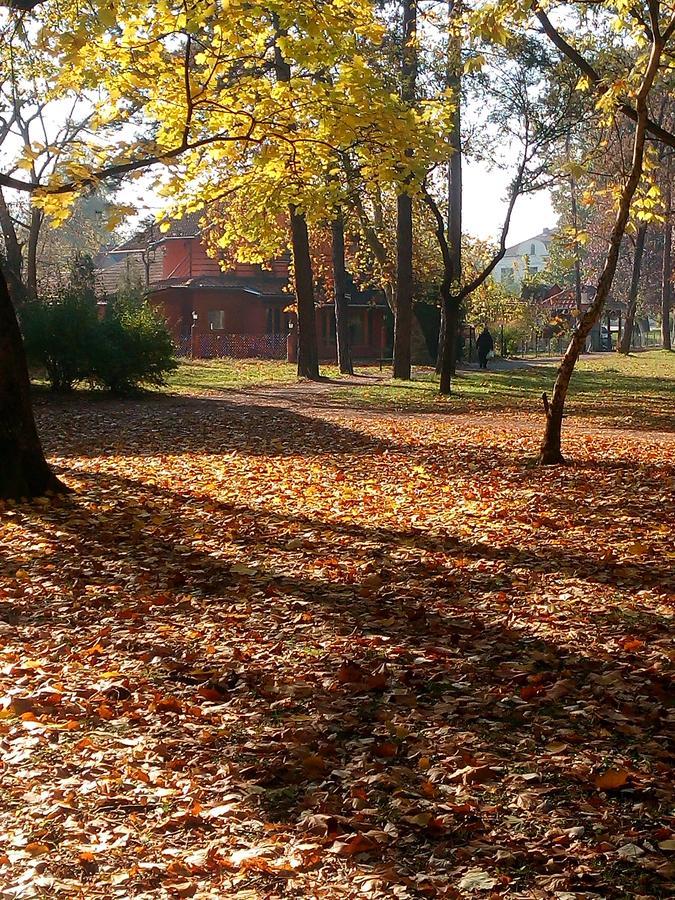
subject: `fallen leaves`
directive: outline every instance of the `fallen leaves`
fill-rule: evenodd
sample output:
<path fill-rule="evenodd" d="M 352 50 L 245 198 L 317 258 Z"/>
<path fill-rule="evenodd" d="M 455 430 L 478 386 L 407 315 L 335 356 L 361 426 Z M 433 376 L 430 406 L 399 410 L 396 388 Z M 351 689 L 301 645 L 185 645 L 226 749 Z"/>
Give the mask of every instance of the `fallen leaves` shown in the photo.
<path fill-rule="evenodd" d="M 78 494 L 65 500 L 8 509 L 0 535 L 0 744 L 3 782 L 1 896 L 86 896 L 94 882 L 102 895 L 234 896 L 414 897 L 505 896 L 663 896 L 675 880 L 667 709 L 671 672 L 672 534 L 663 528 L 670 506 L 662 475 L 673 468 L 662 438 L 608 435 L 569 431 L 576 464 L 556 473 L 527 469 L 523 456 L 535 449 L 539 426 L 525 417 L 497 423 L 480 417 L 364 415 L 317 408 L 306 415 L 264 402 L 249 406 L 165 399 L 123 403 L 69 403 L 48 411 L 53 455 Z"/>
<path fill-rule="evenodd" d="M 594 783 L 597 789 L 605 791 L 621 789 L 627 783 L 630 777 L 630 772 L 624 769 L 609 769 L 594 778 Z"/>
<path fill-rule="evenodd" d="M 491 890 L 499 883 L 499 879 L 491 876 L 486 872 L 478 868 L 472 868 L 458 881 L 458 887 L 462 890 L 470 893 Z"/>

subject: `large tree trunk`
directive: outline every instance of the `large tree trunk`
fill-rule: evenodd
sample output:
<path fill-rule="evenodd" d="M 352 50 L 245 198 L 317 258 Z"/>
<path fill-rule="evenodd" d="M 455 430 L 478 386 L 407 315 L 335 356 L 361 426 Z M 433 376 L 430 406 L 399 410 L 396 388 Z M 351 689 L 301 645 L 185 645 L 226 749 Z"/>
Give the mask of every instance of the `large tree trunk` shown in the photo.
<path fill-rule="evenodd" d="M 34 420 L 31 403 L 29 378 L 24 349 L 16 316 L 5 277 L 0 272 L 0 499 L 17 499 L 41 496 L 48 492 L 63 492 L 67 489 L 52 473 L 44 457 Z"/>
<path fill-rule="evenodd" d="M 642 260 L 643 256 L 647 229 L 647 223 L 642 223 L 638 229 L 636 240 L 633 262 L 631 282 L 628 299 L 628 306 L 624 325 L 624 329 L 618 351 L 623 354 L 629 354 L 631 349 L 635 318 L 637 307 Z"/>
<path fill-rule="evenodd" d="M 445 301 L 446 315 L 446 325 L 444 337 L 443 354 L 440 378 L 439 391 L 441 395 L 447 396 L 451 394 L 453 376 L 456 368 L 457 340 L 459 320 L 459 303 L 456 297 L 449 296 Z"/>
<path fill-rule="evenodd" d="M 413 282 L 412 247 L 413 228 L 412 219 L 412 199 L 410 195 L 405 194 L 398 196 L 397 207 L 397 272 L 395 306 L 393 364 L 393 378 L 409 380 L 411 376 L 411 338 L 412 316 Z"/>
<path fill-rule="evenodd" d="M 671 350 L 671 338 L 670 321 L 672 298 L 672 225 L 671 217 L 672 213 L 672 198 L 671 175 L 672 167 L 671 158 L 669 155 L 666 170 L 666 181 L 664 195 L 664 201 L 666 212 L 666 220 L 664 228 L 664 240 L 662 274 L 661 309 L 662 317 L 662 344 L 664 349 Z"/>
<path fill-rule="evenodd" d="M 546 424 L 539 457 L 539 464 L 551 465 L 564 463 L 561 446 L 561 434 L 565 402 L 573 370 L 590 331 L 599 319 L 611 287 L 616 270 L 621 242 L 627 225 L 632 200 L 642 175 L 647 121 L 647 100 L 657 72 L 663 48 L 663 41 L 655 38 L 651 48 L 648 64 L 636 100 L 636 120 L 630 173 L 622 189 L 615 221 L 611 234 L 605 263 L 598 282 L 596 295 L 591 306 L 581 318 L 578 327 L 573 335 L 559 369 L 550 405 L 544 393 L 543 397 L 546 416 Z"/>
<path fill-rule="evenodd" d="M 314 380 L 319 380 L 319 372 L 313 282 L 307 223 L 303 215 L 298 213 L 292 205 L 290 211 L 294 273 L 297 304 L 298 332 L 298 376 Z"/>
<path fill-rule="evenodd" d="M 337 360 L 340 373 L 354 375 L 353 368 L 349 327 L 349 305 L 346 292 L 345 246 L 344 239 L 344 220 L 339 212 L 332 224 L 332 258 L 334 289 L 337 353 Z"/>
<path fill-rule="evenodd" d="M 40 233 L 43 221 L 43 213 L 38 209 L 31 209 L 31 216 L 26 256 L 25 279 L 26 292 L 28 299 L 33 300 L 37 299 L 38 294 L 37 279 L 37 258 Z"/>
<path fill-rule="evenodd" d="M 26 288 L 23 279 L 23 251 L 22 246 L 18 239 L 18 235 L 3 193 L 0 188 L 0 228 L 2 232 L 5 249 L 4 258 L 2 262 L 2 269 L 13 302 L 17 308 L 27 300 Z"/>
<path fill-rule="evenodd" d="M 449 18 L 447 87 L 452 93 L 455 103 L 452 120 L 452 128 L 449 138 L 451 153 L 448 169 L 448 256 L 444 281 L 455 285 L 455 292 L 459 287 L 462 276 L 462 158 L 461 135 L 461 53 L 460 32 L 454 30 L 455 18 L 462 15 L 462 3 L 457 0 L 449 0 L 448 12 Z M 441 361 L 439 390 L 442 395 L 450 395 L 452 378 L 456 373 L 456 366 L 459 320 L 459 298 L 450 296 L 450 292 L 446 289 L 445 295 L 446 319 L 446 330 L 443 356 Z"/>
<path fill-rule="evenodd" d="M 297 352 L 298 376 L 315 380 L 319 380 L 319 370 L 312 269 L 307 224 L 304 215 L 298 212 L 296 205 L 292 204 L 289 207 L 298 326 L 298 343 Z M 287 83 L 291 82 L 291 67 L 284 57 L 277 40 L 285 38 L 287 33 L 280 25 L 277 13 L 271 14 L 275 34 L 274 51 L 274 66 L 279 81 Z"/>
<path fill-rule="evenodd" d="M 397 220 L 396 241 L 397 247 L 395 317 L 394 326 L 393 376 L 400 379 L 409 380 L 411 376 L 411 340 L 413 289 L 413 232 L 412 195 L 403 192 L 397 199 Z M 417 0 L 403 0 L 403 37 L 401 75 L 401 95 L 404 102 L 410 105 L 414 105 L 417 68 L 416 34 L 417 30 Z"/>

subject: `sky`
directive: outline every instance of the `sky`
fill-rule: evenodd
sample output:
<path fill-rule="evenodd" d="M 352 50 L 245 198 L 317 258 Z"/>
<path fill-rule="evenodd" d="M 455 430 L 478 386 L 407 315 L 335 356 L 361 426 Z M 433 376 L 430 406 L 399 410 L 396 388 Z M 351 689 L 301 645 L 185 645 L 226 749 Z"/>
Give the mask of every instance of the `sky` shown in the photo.
<path fill-rule="evenodd" d="M 496 241 L 500 234 L 506 207 L 506 197 L 510 180 L 516 165 L 516 150 L 510 147 L 501 147 L 500 166 L 490 169 L 486 163 L 473 162 L 466 156 L 463 161 L 463 225 L 465 234 L 487 240 Z M 549 192 L 544 190 L 536 194 L 518 198 L 514 211 L 506 246 L 518 243 L 542 232 L 544 228 L 552 228 L 557 223 Z M 132 227 L 150 214 L 158 214 L 165 202 L 151 190 L 149 177 L 124 184 L 117 198 L 121 201 L 137 207 L 139 212 L 128 225 Z M 2 149 L 4 155 L 11 154 L 16 150 L 10 143 Z"/>
<path fill-rule="evenodd" d="M 486 165 L 465 162 L 463 169 L 463 226 L 465 233 L 486 240 L 496 240 L 500 234 L 506 209 L 506 198 L 510 176 L 501 170 L 489 170 Z M 544 228 L 554 228 L 557 218 L 552 206 L 549 191 L 543 190 L 535 194 L 519 197 L 513 212 L 507 243 L 507 247 L 516 244 L 542 232 Z"/>
<path fill-rule="evenodd" d="M 486 240 L 497 241 L 500 235 L 506 208 L 506 198 L 510 177 L 509 173 L 499 169 L 490 170 L 486 165 L 464 161 L 463 171 L 463 227 L 466 234 Z M 546 189 L 534 194 L 518 198 L 513 214 L 507 242 L 507 247 L 516 244 L 542 232 L 544 228 L 553 228 L 556 223 L 556 215 L 552 207 L 550 194 Z M 139 219 L 151 213 L 156 213 L 162 208 L 162 201 L 144 187 L 142 181 L 131 184 L 119 194 L 121 201 L 139 206 Z"/>

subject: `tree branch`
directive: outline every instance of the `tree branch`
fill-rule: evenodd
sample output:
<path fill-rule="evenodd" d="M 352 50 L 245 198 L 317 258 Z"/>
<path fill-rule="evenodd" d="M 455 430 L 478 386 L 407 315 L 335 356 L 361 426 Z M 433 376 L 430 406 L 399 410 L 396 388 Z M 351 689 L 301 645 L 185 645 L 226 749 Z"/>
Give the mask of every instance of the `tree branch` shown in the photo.
<path fill-rule="evenodd" d="M 528 159 L 528 149 L 527 144 L 512 187 L 508 205 L 500 236 L 499 249 L 485 268 L 471 281 L 460 290 L 458 294 L 459 301 L 465 298 L 484 283 L 504 256 L 506 251 L 506 244 L 512 216 L 517 199 L 521 192 Z"/>
<path fill-rule="evenodd" d="M 423 185 L 421 191 L 423 199 L 429 209 L 434 217 L 436 224 L 435 231 L 443 260 L 444 270 L 450 284 L 455 280 L 455 274 L 453 270 L 453 266 L 452 257 L 447 239 L 444 219 L 436 200 L 432 197 L 425 184 Z"/>
<path fill-rule="evenodd" d="M 565 56 L 586 76 L 596 92 L 601 95 L 607 92 L 602 85 L 602 79 L 600 75 L 578 50 L 569 43 L 566 39 L 553 25 L 544 11 L 535 3 L 532 8 L 545 34 L 558 50 Z M 675 134 L 666 130 L 648 117 L 646 126 L 647 130 L 653 138 L 675 149 Z M 620 112 L 633 121 L 637 122 L 638 114 L 634 107 L 626 101 L 619 101 L 618 108 Z M 675 26 L 675 19 L 670 22 L 663 36 L 666 41 L 671 35 Z"/>

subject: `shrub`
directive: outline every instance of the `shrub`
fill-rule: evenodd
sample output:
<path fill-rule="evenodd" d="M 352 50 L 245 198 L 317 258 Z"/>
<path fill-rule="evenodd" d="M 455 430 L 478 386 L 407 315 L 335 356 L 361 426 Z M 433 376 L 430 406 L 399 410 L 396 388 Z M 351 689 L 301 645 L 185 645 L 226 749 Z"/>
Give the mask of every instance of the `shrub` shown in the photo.
<path fill-rule="evenodd" d="M 92 377 L 115 394 L 128 394 L 144 384 L 159 386 L 164 383 L 166 374 L 176 368 L 175 350 L 165 322 L 148 304 L 137 298 L 119 298 L 108 308 L 107 315 L 98 324 L 93 350 Z"/>
<path fill-rule="evenodd" d="M 70 391 L 77 382 L 90 376 L 92 371 L 92 349 L 98 324 L 96 305 L 86 293 L 76 290 L 69 290 L 54 302 L 33 302 L 24 307 L 21 314 L 21 322 L 26 350 L 30 364 L 45 371 L 52 389 L 56 391 Z"/>
<path fill-rule="evenodd" d="M 126 394 L 145 384 L 158 386 L 164 383 L 165 375 L 177 367 L 174 348 L 164 320 L 138 297 L 122 297 L 110 305 L 104 318 L 98 318 L 96 303 L 89 291 L 78 286 L 70 289 L 56 301 L 31 303 L 20 314 L 27 355 L 31 365 L 44 370 L 53 390 L 70 391 L 78 381 L 90 381 L 119 394 Z"/>

